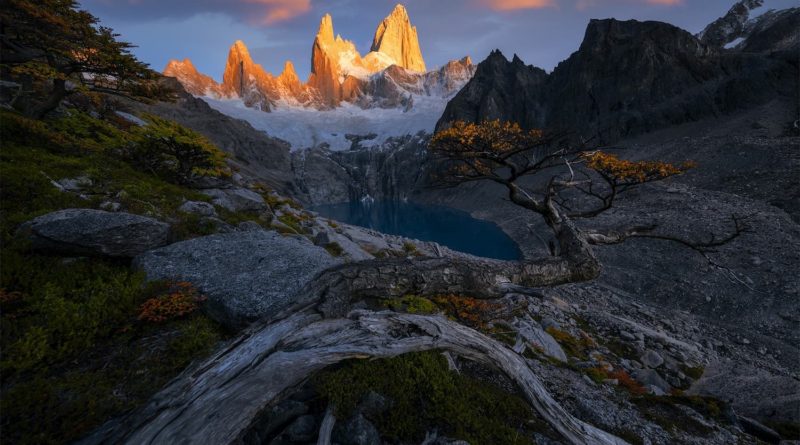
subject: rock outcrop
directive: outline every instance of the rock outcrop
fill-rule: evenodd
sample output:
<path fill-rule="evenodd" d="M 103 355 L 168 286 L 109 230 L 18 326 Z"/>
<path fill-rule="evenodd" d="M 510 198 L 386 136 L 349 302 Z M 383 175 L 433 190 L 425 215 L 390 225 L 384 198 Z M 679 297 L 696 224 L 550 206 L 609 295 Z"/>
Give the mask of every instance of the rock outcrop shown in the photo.
<path fill-rule="evenodd" d="M 295 293 L 320 272 L 340 262 L 323 249 L 312 244 L 306 237 L 285 237 L 275 232 L 259 231 L 243 231 L 233 233 L 208 236 L 178 243 L 140 255 L 134 261 L 135 266 L 143 269 L 149 280 L 178 279 L 191 282 L 209 297 L 208 310 L 211 316 L 225 325 L 238 328 L 265 315 L 272 315 L 294 303 Z"/>
<path fill-rule="evenodd" d="M 419 45 L 416 27 L 412 26 L 407 11 L 403 5 L 398 4 L 389 16 L 384 19 L 377 28 L 370 51 L 383 53 L 395 61 L 398 66 L 419 72 L 426 72 L 426 66 Z"/>
<path fill-rule="evenodd" d="M 741 0 L 732 6 L 725 16 L 719 18 L 707 26 L 697 36 L 702 42 L 711 46 L 722 47 L 732 41 L 743 36 L 749 17 L 750 11 L 759 7 L 763 6 L 764 0 Z"/>
<path fill-rule="evenodd" d="M 36 218 L 20 227 L 19 235 L 29 237 L 33 250 L 76 256 L 100 256 L 124 258 L 132 258 L 146 251 L 162 246 L 167 243 L 170 229 L 169 225 L 151 218 L 122 212 L 111 212 L 89 209 L 67 209 L 50 213 Z"/>

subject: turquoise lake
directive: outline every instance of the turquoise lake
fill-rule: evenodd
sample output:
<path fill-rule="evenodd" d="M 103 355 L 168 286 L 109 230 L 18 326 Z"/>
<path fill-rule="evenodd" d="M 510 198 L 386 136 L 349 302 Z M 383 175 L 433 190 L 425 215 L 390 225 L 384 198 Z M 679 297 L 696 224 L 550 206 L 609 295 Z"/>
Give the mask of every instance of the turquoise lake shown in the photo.
<path fill-rule="evenodd" d="M 423 205 L 411 203 L 384 201 L 370 203 L 355 202 L 317 206 L 312 209 L 324 217 L 390 234 L 426 241 L 433 241 L 457 251 L 488 258 L 507 260 L 520 260 L 521 254 L 517 244 L 496 225 L 490 222 L 476 219 L 465 212 L 446 207 Z"/>

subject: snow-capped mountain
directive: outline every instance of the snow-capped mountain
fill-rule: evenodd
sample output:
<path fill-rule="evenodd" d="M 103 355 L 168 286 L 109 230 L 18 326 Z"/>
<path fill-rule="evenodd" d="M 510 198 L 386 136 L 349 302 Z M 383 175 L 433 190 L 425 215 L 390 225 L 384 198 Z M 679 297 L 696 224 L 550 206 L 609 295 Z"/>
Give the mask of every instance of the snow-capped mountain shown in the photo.
<path fill-rule="evenodd" d="M 291 62 L 287 61 L 282 74 L 275 76 L 253 61 L 244 42 L 236 41 L 230 49 L 222 83 L 217 83 L 210 77 L 198 72 L 189 60 L 169 62 L 163 74 L 176 78 L 192 95 L 201 96 L 219 111 L 248 121 L 256 128 L 287 141 L 296 149 L 327 143 L 333 149 L 347 149 L 351 143 L 347 138 L 347 134 L 374 135 L 370 142 L 378 146 L 391 137 L 432 131 L 448 100 L 472 78 L 476 68 L 469 57 L 449 62 L 445 66 L 428 71 L 419 45 L 416 27 L 412 25 L 405 7 L 399 5 L 377 26 L 370 52 L 362 57 L 354 43 L 334 34 L 333 19 L 329 14 L 323 16 L 312 46 L 312 71 L 306 83 L 300 80 Z"/>
<path fill-rule="evenodd" d="M 219 99 L 240 98 L 246 106 L 266 111 L 288 106 L 301 106 L 322 110 L 337 108 L 344 102 L 351 103 L 363 108 L 394 108 L 413 109 L 414 96 L 446 97 L 453 94 L 471 78 L 474 68 L 469 57 L 450 62 L 439 69 L 428 71 L 420 49 L 416 29 L 411 23 L 405 7 L 398 5 L 377 27 L 370 52 L 362 57 L 357 50 L 354 43 L 334 33 L 332 17 L 328 14 L 322 17 L 312 48 L 312 71 L 306 83 L 300 81 L 291 62 L 286 63 L 283 73 L 275 77 L 253 61 L 244 42 L 236 41 L 229 51 L 223 82 L 219 84 L 209 77 L 198 72 L 188 59 L 183 61 L 171 60 L 164 71 L 165 75 L 177 78 L 191 94 Z"/>

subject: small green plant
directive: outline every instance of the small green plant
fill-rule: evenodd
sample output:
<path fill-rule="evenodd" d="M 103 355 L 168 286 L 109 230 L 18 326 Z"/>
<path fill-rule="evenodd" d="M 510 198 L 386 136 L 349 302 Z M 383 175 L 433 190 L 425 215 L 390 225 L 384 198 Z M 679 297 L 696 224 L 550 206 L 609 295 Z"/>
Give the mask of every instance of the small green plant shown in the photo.
<path fill-rule="evenodd" d="M 403 244 L 403 250 L 406 254 L 411 255 L 418 255 L 419 253 L 416 245 L 406 240 Z"/>
<path fill-rule="evenodd" d="M 591 338 L 584 334 L 577 338 L 568 332 L 562 330 L 552 326 L 549 326 L 546 330 L 559 344 L 567 355 L 584 360 L 587 358 L 587 351 L 596 345 Z"/>
<path fill-rule="evenodd" d="M 324 247 L 331 255 L 335 257 L 339 257 L 343 255 L 344 251 L 344 250 L 340 244 L 334 241 L 327 244 Z"/>
<path fill-rule="evenodd" d="M 407 295 L 398 299 L 383 300 L 383 304 L 393 310 L 414 314 L 431 314 L 439 311 L 438 307 L 428 299 L 417 295 Z"/>

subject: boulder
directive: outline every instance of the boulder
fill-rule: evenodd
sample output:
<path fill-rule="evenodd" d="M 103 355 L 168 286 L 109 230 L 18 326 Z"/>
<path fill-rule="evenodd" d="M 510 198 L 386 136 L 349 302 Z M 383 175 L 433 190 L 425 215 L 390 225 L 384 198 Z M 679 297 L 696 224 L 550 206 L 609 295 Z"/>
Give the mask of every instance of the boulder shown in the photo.
<path fill-rule="evenodd" d="M 55 181 L 62 191 L 73 192 L 79 192 L 83 190 L 92 186 L 94 182 L 87 176 L 81 176 L 74 178 L 65 178 Z"/>
<path fill-rule="evenodd" d="M 318 232 L 314 238 L 314 243 L 324 247 L 336 243 L 341 249 L 343 256 L 355 261 L 359 261 L 371 259 L 375 257 L 349 238 L 334 231 L 330 230 L 324 230 L 319 232 Z"/>
<path fill-rule="evenodd" d="M 647 388 L 654 388 L 656 393 L 660 390 L 664 394 L 668 393 L 672 388 L 655 370 L 647 369 L 638 369 L 633 372 L 633 377 Z"/>
<path fill-rule="evenodd" d="M 333 439 L 338 443 L 342 445 L 381 445 L 380 435 L 375 426 L 371 423 L 361 414 L 358 413 L 353 416 L 344 422 L 335 424 L 333 435 Z"/>
<path fill-rule="evenodd" d="M 195 214 L 201 216 L 205 216 L 209 217 L 216 216 L 216 211 L 213 205 L 209 203 L 200 201 L 186 201 L 180 206 L 178 210 L 185 213 Z"/>
<path fill-rule="evenodd" d="M 259 194 L 251 190 L 243 188 L 236 188 L 232 189 L 212 189 L 202 190 L 202 193 L 212 198 L 212 203 L 233 212 L 246 211 L 264 211 L 267 207 L 264 198 Z"/>
<path fill-rule="evenodd" d="M 306 443 L 311 441 L 315 438 L 318 428 L 316 418 L 312 415 L 305 415 L 298 418 L 293 422 L 283 431 L 283 435 L 291 442 L 298 443 Z"/>
<path fill-rule="evenodd" d="M 111 212 L 89 209 L 67 209 L 50 213 L 36 218 L 22 225 L 18 233 L 29 238 L 33 249 L 41 251 L 80 256 L 101 256 L 131 258 L 149 250 L 165 245 L 168 241 L 170 225 L 148 217 L 120 212 Z"/>
<path fill-rule="evenodd" d="M 266 315 L 273 314 L 285 308 L 295 301 L 297 292 L 320 272 L 341 262 L 322 248 L 314 245 L 304 237 L 284 237 L 275 232 L 261 231 L 242 231 L 233 233 L 212 235 L 181 242 L 143 254 L 134 260 L 134 265 L 142 269 L 149 280 L 178 279 L 194 283 L 208 298 L 207 309 L 211 317 L 232 328 L 240 328 L 252 321 Z"/>
<path fill-rule="evenodd" d="M 544 354 L 563 362 L 567 362 L 567 357 L 564 351 L 552 336 L 548 333 L 534 320 L 529 317 L 525 319 L 518 319 L 514 324 L 520 336 L 527 342 L 537 348 L 540 348 Z"/>
<path fill-rule="evenodd" d="M 640 358 L 641 362 L 648 367 L 653 368 L 657 368 L 664 363 L 664 358 L 658 353 L 652 350 L 647 350 Z"/>

